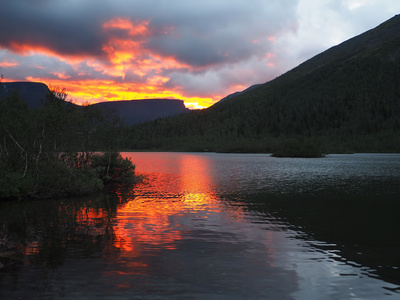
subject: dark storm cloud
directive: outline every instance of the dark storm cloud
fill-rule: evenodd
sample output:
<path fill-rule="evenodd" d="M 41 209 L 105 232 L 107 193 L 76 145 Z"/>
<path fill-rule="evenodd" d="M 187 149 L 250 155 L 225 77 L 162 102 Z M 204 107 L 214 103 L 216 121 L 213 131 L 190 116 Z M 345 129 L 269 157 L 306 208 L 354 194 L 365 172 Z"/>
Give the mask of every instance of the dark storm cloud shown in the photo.
<path fill-rule="evenodd" d="M 78 1 L 73 1 L 71 6 L 66 6 L 66 2 L 71 4 L 71 1 L 60 1 L 56 0 L 52 1 L 36 0 L 19 0 L 17 1 L 9 1 L 1 7 L 3 12 L 0 19 L 0 26 L 8 30 L 0 30 L 0 47 L 8 48 L 12 50 L 21 51 L 19 46 L 26 45 L 48 49 L 50 51 L 62 55 L 81 56 L 79 55 L 101 56 L 102 52 L 101 46 L 104 41 L 100 28 L 101 22 L 105 19 L 105 14 L 91 15 L 85 7 L 81 7 L 72 4 Z"/>
<path fill-rule="evenodd" d="M 152 20 L 152 25 L 160 28 L 165 27 L 165 34 L 161 36 L 152 36 L 148 41 L 147 46 L 154 51 L 175 56 L 181 61 L 194 66 L 205 66 L 239 61 L 255 55 L 262 55 L 269 51 L 272 43 L 267 40 L 279 32 L 292 31 L 296 29 L 296 11 L 297 1 L 289 1 L 273 0 L 268 2 L 264 1 L 206 1 L 190 7 L 192 2 L 185 1 L 186 5 L 174 7 L 175 11 Z M 221 2 L 225 5 L 217 5 Z"/>
<path fill-rule="evenodd" d="M 120 29 L 105 33 L 101 25 L 114 18 L 126 18 L 132 21 L 139 20 L 150 20 L 149 26 L 152 33 L 145 45 L 148 49 L 162 55 L 175 57 L 179 61 L 195 66 L 204 66 L 240 60 L 268 51 L 268 43 L 262 41 L 279 31 L 292 30 L 295 23 L 295 9 L 298 1 L 284 1 L 280 0 L 262 1 L 128 1 L 121 0 L 109 1 L 88 0 L 84 1 L 51 0 L 20 0 L 8 1 L 2 8 L 3 12 L 0 19 L 0 27 L 9 29 L 0 31 L 0 47 L 7 48 L 16 51 L 23 51 L 22 45 L 45 48 L 60 55 L 71 56 L 84 56 L 100 57 L 104 56 L 103 46 L 108 42 L 111 33 L 113 38 L 126 38 L 127 32 Z M 278 17 L 277 12 L 281 12 Z"/>

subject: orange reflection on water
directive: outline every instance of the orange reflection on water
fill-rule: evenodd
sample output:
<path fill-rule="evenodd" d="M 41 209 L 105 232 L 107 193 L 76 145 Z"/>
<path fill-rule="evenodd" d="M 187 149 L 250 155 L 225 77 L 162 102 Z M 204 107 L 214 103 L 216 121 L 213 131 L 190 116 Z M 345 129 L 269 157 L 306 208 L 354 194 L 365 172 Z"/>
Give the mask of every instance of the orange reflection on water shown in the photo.
<path fill-rule="evenodd" d="M 117 245 L 122 249 L 130 252 L 142 249 L 142 244 L 150 245 L 154 247 L 161 247 L 169 249 L 175 249 L 174 241 L 182 239 L 180 230 L 173 227 L 170 220 L 170 216 L 181 210 L 182 204 L 178 202 L 169 203 L 152 201 L 152 199 L 135 199 L 120 207 L 118 215 L 118 223 L 115 228 L 116 242 L 125 241 Z"/>
<path fill-rule="evenodd" d="M 32 241 L 27 243 L 24 253 L 26 255 L 35 255 L 39 253 L 40 251 L 40 245 L 39 241 Z"/>
<path fill-rule="evenodd" d="M 108 218 L 108 212 L 103 209 L 98 209 L 86 207 L 82 207 L 77 213 L 76 218 L 77 224 L 81 224 L 83 227 L 78 226 L 75 230 L 85 230 L 84 234 L 95 237 L 106 234 L 106 229 L 107 225 L 106 221 Z"/>
<path fill-rule="evenodd" d="M 114 231 L 116 238 L 117 247 L 128 252 L 140 252 L 143 247 L 170 249 L 176 249 L 177 244 L 190 228 L 190 224 L 184 225 L 187 221 L 182 221 L 183 216 L 190 215 L 189 220 L 207 219 L 210 213 L 221 212 L 222 206 L 214 190 L 210 170 L 212 166 L 206 156 L 186 154 L 176 154 L 148 153 L 144 156 L 139 153 L 123 153 L 123 157 L 129 157 L 136 165 L 138 172 L 142 168 L 146 170 L 147 182 L 136 187 L 135 192 L 136 196 L 131 199 L 125 204 L 121 205 L 118 210 L 117 221 Z M 243 217 L 241 211 L 237 210 L 231 217 L 233 222 Z"/>

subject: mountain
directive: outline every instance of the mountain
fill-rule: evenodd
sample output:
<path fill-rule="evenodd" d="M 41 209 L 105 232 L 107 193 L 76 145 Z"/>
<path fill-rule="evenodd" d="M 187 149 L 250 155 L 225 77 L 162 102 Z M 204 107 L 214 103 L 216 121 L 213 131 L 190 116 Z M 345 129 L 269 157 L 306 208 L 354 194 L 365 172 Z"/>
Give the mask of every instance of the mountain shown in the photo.
<path fill-rule="evenodd" d="M 235 92 L 225 97 L 218 101 L 221 102 L 222 102 L 232 98 L 240 95 L 249 91 L 254 90 L 252 89 L 256 88 L 262 84 L 257 84 L 253 85 L 249 87 L 242 91 Z"/>
<path fill-rule="evenodd" d="M 0 98 L 5 97 L 10 94 L 17 90 L 22 100 L 23 100 L 28 104 L 29 108 L 34 109 L 41 106 L 44 99 L 46 99 L 46 96 L 50 91 L 46 84 L 34 82 L 6 82 L 4 83 L 0 83 Z"/>
<path fill-rule="evenodd" d="M 185 108 L 183 100 L 167 99 L 148 99 L 144 100 L 118 101 L 107 102 L 103 102 L 92 105 L 105 110 L 116 110 L 127 126 L 154 120 L 159 118 L 163 118 L 177 115 L 189 112 L 189 109 Z"/>
<path fill-rule="evenodd" d="M 189 110 L 184 105 L 183 100 L 157 99 L 147 99 L 145 100 L 117 101 L 93 104 L 93 106 L 105 110 L 115 110 L 124 121 L 126 125 L 131 125 L 166 117 L 173 116 L 183 113 L 187 113 Z M 30 109 L 34 109 L 40 107 L 50 91 L 46 84 L 34 82 L 6 82 L 4 83 L 0 83 L 0 98 L 7 96 L 17 90 L 20 96 L 28 105 Z"/>
<path fill-rule="evenodd" d="M 400 151 L 400 15 L 397 15 L 377 27 L 325 51 L 273 80 L 228 97 L 203 111 L 197 111 L 181 116 L 141 125 L 126 133 L 128 142 L 124 145 L 135 149 L 148 148 L 164 150 L 271 152 L 282 146 L 301 144 L 309 144 L 318 145 L 325 153 L 354 151 L 361 152 L 377 152 Z"/>

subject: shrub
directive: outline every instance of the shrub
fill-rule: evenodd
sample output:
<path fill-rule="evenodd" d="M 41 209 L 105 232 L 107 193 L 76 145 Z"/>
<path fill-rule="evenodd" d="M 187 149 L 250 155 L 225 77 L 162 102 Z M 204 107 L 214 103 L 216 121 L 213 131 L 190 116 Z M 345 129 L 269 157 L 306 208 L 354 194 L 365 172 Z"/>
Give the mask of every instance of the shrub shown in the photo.
<path fill-rule="evenodd" d="M 135 167 L 129 158 L 124 159 L 119 153 L 113 152 L 109 152 L 107 153 L 94 155 L 92 158 L 91 167 L 96 170 L 97 176 L 102 181 L 104 185 L 109 185 L 115 183 L 134 183 L 138 178 L 135 174 Z"/>

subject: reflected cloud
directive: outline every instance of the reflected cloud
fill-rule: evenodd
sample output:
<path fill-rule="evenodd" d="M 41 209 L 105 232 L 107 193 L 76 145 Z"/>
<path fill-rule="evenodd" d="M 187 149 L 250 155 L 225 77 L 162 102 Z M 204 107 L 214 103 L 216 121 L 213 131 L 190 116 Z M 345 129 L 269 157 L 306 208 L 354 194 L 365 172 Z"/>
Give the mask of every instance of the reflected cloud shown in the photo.
<path fill-rule="evenodd" d="M 184 216 L 193 214 L 192 219 L 207 218 L 211 213 L 221 213 L 221 203 L 214 191 L 211 177 L 209 173 L 210 167 L 207 160 L 195 155 L 179 155 L 179 159 L 169 163 L 161 153 L 160 157 L 156 155 L 149 160 L 140 162 L 151 169 L 156 168 L 160 170 L 164 168 L 163 172 L 149 173 L 144 174 L 148 177 L 148 182 L 135 187 L 135 195 L 131 198 L 127 198 L 128 202 L 118 207 L 117 223 L 114 227 L 118 247 L 129 252 L 139 249 L 144 245 L 156 248 L 160 247 L 164 249 L 175 249 L 178 241 L 182 240 L 186 230 L 190 230 L 190 224 L 185 225 Z M 136 160 L 137 154 L 124 153 L 124 156 Z M 242 211 L 238 210 L 234 213 L 240 215 Z M 234 216 L 231 220 L 237 220 L 239 216 Z"/>

